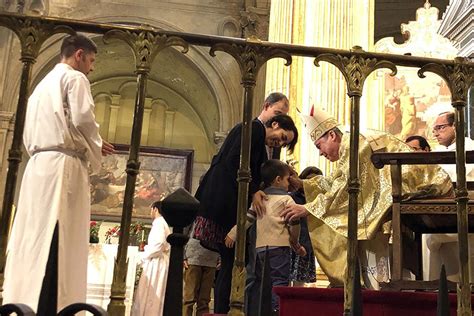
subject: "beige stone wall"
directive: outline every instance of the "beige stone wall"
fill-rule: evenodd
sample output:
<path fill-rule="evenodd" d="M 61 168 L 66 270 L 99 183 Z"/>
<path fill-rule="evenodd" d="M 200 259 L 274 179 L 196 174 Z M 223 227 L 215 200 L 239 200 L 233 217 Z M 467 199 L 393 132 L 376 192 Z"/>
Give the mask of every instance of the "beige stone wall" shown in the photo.
<path fill-rule="evenodd" d="M 214 58 L 209 56 L 207 47 L 192 47 L 184 56 L 178 49 L 171 48 L 166 50 L 156 59 L 149 77 L 142 141 L 142 145 L 194 150 L 193 191 L 197 188 L 197 180 L 206 169 L 216 149 L 214 135 L 226 132 L 241 119 L 242 95 L 239 68 L 232 58 L 223 53 Z M 165 1 L 145 0 L 113 0 L 91 1 L 69 0 L 46 0 L 44 15 L 75 19 L 116 23 L 147 24 L 167 30 L 240 37 L 242 33 L 241 26 L 243 19 L 251 26 L 261 31 L 258 36 L 266 37 L 268 27 L 269 1 L 213 0 Z M 129 144 L 133 117 L 136 78 L 134 74 L 134 62 L 130 49 L 118 41 L 105 45 L 100 37 L 91 34 L 99 49 L 95 71 L 89 76 L 96 105 L 96 114 L 102 136 L 109 141 L 122 144 Z M 9 30 L 0 28 L 0 56 L 7 56 L 0 61 L 0 111 L 12 112 L 16 110 L 21 70 L 19 59 L 19 42 Z M 33 88 L 57 62 L 61 36 L 54 36 L 46 41 L 33 69 L 32 82 Z M 19 9 L 13 0 L 6 7 L 3 1 L 0 10 L 15 11 L 21 10 L 29 14 L 31 1 L 26 1 L 24 8 Z M 4 154 L 0 159 L 1 179 L 7 174 Z M 255 113 L 259 111 L 263 95 L 258 95 Z M 10 144 L 2 143 L 3 151 Z M 260 86 L 255 92 L 263 91 Z M 2 128 L 1 133 L 8 130 Z"/>
<path fill-rule="evenodd" d="M 14 118 L 13 113 L 9 112 L 0 111 L 0 170 L 5 170 L 4 176 L 0 177 L 0 187 L 4 189 L 6 178 L 6 172 L 8 165 L 8 160 L 7 162 L 8 154 L 8 150 L 10 149 L 13 129 L 13 120 Z M 4 190 L 0 190 L 0 201 L 3 201 Z"/>

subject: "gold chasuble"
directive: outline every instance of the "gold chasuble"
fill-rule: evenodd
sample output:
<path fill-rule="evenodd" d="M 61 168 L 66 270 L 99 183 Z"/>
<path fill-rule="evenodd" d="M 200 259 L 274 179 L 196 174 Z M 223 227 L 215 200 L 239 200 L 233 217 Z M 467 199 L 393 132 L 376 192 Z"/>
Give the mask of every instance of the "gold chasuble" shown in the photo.
<path fill-rule="evenodd" d="M 347 188 L 349 173 L 349 134 L 345 133 L 342 137 L 340 149 L 340 158 L 333 173 L 329 177 L 320 176 L 304 181 L 304 190 L 307 201 L 312 201 L 304 206 L 312 215 L 308 215 L 308 224 L 314 250 L 319 264 L 333 285 L 342 285 L 346 268 L 347 250 L 348 193 Z M 376 257 L 378 252 L 385 251 L 388 255 L 388 235 L 383 238 L 379 238 L 383 231 L 382 225 L 389 220 L 389 211 L 392 201 L 390 170 L 389 166 L 379 169 L 375 168 L 371 161 L 372 152 L 407 152 L 411 149 L 400 140 L 389 134 L 377 131 L 370 131 L 360 136 L 359 161 L 359 173 L 361 188 L 358 200 L 358 240 L 378 240 L 383 243 L 372 247 Z M 452 184 L 448 175 L 437 165 L 414 165 L 402 167 L 402 190 L 404 199 L 446 195 L 452 192 Z M 388 281 L 388 259 L 384 259 L 383 264 L 378 258 L 372 266 L 363 263 L 365 258 L 361 258 L 362 272 L 380 276 L 374 278 L 376 282 Z M 362 241 L 359 248 L 365 246 Z M 390 230 L 383 232 L 389 234 Z"/>

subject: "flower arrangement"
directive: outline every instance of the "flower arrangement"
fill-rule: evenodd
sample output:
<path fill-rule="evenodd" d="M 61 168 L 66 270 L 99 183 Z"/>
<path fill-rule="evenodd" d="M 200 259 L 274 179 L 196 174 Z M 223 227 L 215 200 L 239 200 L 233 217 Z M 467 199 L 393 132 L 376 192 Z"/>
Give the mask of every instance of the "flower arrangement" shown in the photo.
<path fill-rule="evenodd" d="M 105 243 L 110 244 L 111 242 L 111 238 L 114 237 L 118 237 L 120 234 L 120 225 L 116 225 L 113 227 L 108 229 L 105 234 Z"/>
<path fill-rule="evenodd" d="M 129 233 L 130 238 L 129 239 L 129 244 L 132 245 L 139 245 L 139 244 L 142 240 L 144 236 L 144 227 L 143 223 L 139 222 L 133 222 L 135 223 L 131 223 Z M 105 237 L 105 243 L 111 243 L 111 238 L 120 236 L 120 225 L 115 225 L 115 226 L 111 228 L 106 232 Z"/>
<path fill-rule="evenodd" d="M 130 225 L 130 244 L 132 245 L 139 246 L 142 239 L 144 235 L 144 227 L 143 223 L 139 222 L 135 222 Z"/>
<path fill-rule="evenodd" d="M 90 221 L 90 237 L 89 242 L 92 243 L 98 243 L 99 241 L 99 230 L 102 223 L 103 222 Z"/>

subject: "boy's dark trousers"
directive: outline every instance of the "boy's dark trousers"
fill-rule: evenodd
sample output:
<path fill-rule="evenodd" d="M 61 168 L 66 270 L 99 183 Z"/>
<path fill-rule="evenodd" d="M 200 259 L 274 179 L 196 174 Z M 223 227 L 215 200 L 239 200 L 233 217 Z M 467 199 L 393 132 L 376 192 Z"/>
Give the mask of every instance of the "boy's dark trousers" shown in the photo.
<path fill-rule="evenodd" d="M 276 247 L 268 249 L 268 256 L 270 264 L 270 272 L 272 284 L 272 287 L 277 286 L 289 286 L 290 265 L 291 255 L 290 247 Z M 260 297 L 259 293 L 260 285 L 262 281 L 265 255 L 265 251 L 257 252 L 255 270 L 255 280 L 248 291 L 248 296 L 253 298 Z M 259 304 L 258 300 L 252 299 L 254 300 L 248 300 L 248 310 L 247 315 L 251 316 L 258 315 L 258 308 Z M 279 310 L 279 299 L 276 294 L 272 293 L 272 306 L 273 310 Z"/>

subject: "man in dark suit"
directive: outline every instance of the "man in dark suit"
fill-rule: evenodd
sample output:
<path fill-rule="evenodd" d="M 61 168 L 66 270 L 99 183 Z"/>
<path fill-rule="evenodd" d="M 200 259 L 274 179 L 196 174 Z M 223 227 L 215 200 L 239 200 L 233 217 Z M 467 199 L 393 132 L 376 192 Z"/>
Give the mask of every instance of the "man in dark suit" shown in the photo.
<path fill-rule="evenodd" d="M 256 118 L 263 123 L 267 122 L 270 119 L 277 115 L 283 114 L 287 114 L 289 111 L 289 102 L 287 97 L 283 93 L 275 92 L 268 95 L 263 104 L 261 114 Z M 267 146 L 267 151 L 269 159 L 280 159 L 281 148 L 271 148 Z"/>

